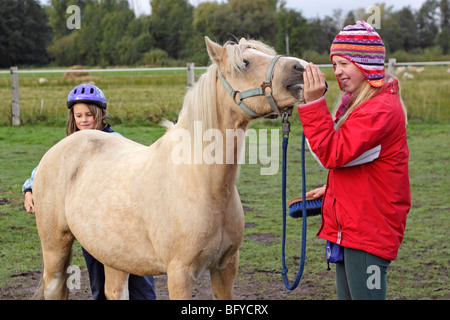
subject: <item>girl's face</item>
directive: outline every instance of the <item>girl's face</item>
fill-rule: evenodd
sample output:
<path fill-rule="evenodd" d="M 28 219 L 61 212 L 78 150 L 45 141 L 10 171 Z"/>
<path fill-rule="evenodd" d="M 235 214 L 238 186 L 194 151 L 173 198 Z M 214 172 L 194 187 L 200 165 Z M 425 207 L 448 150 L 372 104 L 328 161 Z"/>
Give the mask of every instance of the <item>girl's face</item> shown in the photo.
<path fill-rule="evenodd" d="M 348 60 L 340 56 L 332 56 L 332 61 L 336 77 L 340 83 L 340 86 L 344 92 L 352 94 L 361 84 L 361 83 L 366 80 L 362 72 L 355 64 Z"/>
<path fill-rule="evenodd" d="M 79 130 L 94 129 L 95 129 L 95 121 L 94 116 L 87 105 L 84 103 L 77 103 L 72 107 L 76 125 Z"/>

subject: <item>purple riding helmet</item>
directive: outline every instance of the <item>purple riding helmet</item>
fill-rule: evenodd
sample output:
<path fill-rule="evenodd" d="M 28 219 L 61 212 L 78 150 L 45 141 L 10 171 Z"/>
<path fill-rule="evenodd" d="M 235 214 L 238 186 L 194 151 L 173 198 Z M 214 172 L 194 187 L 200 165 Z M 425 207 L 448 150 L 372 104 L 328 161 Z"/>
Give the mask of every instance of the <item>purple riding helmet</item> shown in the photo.
<path fill-rule="evenodd" d="M 71 109 L 73 105 L 80 102 L 85 103 L 94 104 L 103 109 L 107 109 L 107 102 L 104 94 L 99 88 L 94 85 L 87 84 L 83 84 L 75 87 L 69 94 L 67 100 L 67 105 L 68 109 Z"/>

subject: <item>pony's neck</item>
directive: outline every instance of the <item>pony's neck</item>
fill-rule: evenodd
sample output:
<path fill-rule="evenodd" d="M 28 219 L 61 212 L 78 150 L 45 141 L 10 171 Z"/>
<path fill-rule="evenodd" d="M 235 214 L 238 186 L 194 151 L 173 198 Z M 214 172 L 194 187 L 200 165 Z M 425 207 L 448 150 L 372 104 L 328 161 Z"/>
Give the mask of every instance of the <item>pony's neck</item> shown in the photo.
<path fill-rule="evenodd" d="M 194 157 L 196 156 L 198 162 L 199 150 L 195 150 L 196 145 L 202 144 L 200 157 L 209 156 L 210 147 L 217 135 L 209 141 L 203 141 L 199 143 L 196 139 L 200 134 L 204 139 L 207 130 L 216 130 L 220 132 L 219 136 L 221 140 L 222 149 L 218 150 L 216 145 L 215 152 L 220 152 L 220 159 L 216 158 L 212 164 L 206 163 L 205 159 L 202 159 L 202 165 L 193 165 L 192 169 L 196 171 L 197 179 L 203 180 L 203 184 L 210 187 L 213 192 L 224 193 L 223 188 L 228 189 L 234 186 L 239 166 L 238 155 L 245 142 L 245 134 L 249 121 L 243 113 L 230 97 L 223 87 L 222 83 L 217 78 L 217 67 L 213 64 L 208 71 L 200 77 L 197 83 L 190 90 L 186 96 L 183 107 L 177 126 L 188 130 L 192 138 L 190 147 L 192 151 L 191 160 L 192 163 L 197 163 Z M 232 132 L 236 134 L 239 138 L 230 137 Z"/>
<path fill-rule="evenodd" d="M 217 103 L 217 111 L 218 128 L 221 133 L 223 144 L 222 155 L 223 153 L 222 165 L 216 166 L 214 174 L 216 176 L 216 180 L 221 181 L 220 185 L 224 187 L 234 187 L 239 167 L 239 157 L 245 143 L 245 133 L 249 124 L 249 120 L 242 117 L 242 114 L 236 105 L 233 104 L 232 100 L 218 98 Z M 231 100 L 231 106 L 229 103 Z"/>

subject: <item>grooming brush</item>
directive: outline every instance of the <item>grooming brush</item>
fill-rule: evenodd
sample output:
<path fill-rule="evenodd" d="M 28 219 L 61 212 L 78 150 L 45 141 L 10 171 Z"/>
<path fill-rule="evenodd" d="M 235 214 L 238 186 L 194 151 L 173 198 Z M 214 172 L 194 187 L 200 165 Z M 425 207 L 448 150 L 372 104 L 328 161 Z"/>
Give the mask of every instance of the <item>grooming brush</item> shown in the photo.
<path fill-rule="evenodd" d="M 322 198 L 322 197 L 318 198 L 308 197 L 306 199 L 306 215 L 307 217 L 311 216 L 315 216 L 321 214 Z M 293 218 L 302 218 L 303 214 L 302 206 L 302 197 L 292 198 L 288 203 L 289 209 L 289 215 Z"/>

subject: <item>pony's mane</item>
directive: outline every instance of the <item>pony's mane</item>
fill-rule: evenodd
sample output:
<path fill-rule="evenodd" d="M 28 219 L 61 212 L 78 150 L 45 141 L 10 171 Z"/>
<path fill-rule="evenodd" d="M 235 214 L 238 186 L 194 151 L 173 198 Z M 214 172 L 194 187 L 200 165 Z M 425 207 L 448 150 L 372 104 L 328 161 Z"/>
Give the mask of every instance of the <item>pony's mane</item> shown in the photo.
<path fill-rule="evenodd" d="M 241 72 L 244 68 L 244 66 L 242 54 L 245 49 L 254 49 L 268 55 L 275 56 L 276 54 L 275 50 L 269 46 L 259 41 L 255 40 L 247 40 L 242 37 L 238 44 L 232 41 L 226 42 L 224 46 L 227 52 L 228 57 L 234 72 Z"/>
<path fill-rule="evenodd" d="M 185 96 L 182 109 L 179 115 L 178 125 L 190 131 L 192 138 L 194 135 L 194 125 L 196 121 L 200 121 L 202 125 L 202 134 L 208 129 L 217 128 L 218 124 L 216 106 L 216 87 L 217 65 L 213 64 L 208 67 L 208 69 L 188 91 Z"/>
<path fill-rule="evenodd" d="M 207 68 L 207 70 L 189 90 L 185 96 L 182 109 L 179 115 L 179 119 L 178 124 L 189 130 L 191 134 L 194 134 L 194 125 L 195 121 L 201 121 L 202 125 L 202 135 L 206 130 L 218 127 L 216 103 L 216 82 L 218 65 L 214 63 Z M 227 52 L 228 58 L 232 69 L 232 73 L 242 71 L 244 66 L 242 54 L 245 49 L 251 48 L 262 52 L 269 55 L 276 55 L 274 49 L 259 41 L 253 40 L 247 40 L 242 38 L 238 43 L 231 41 L 226 42 L 224 46 Z"/>

